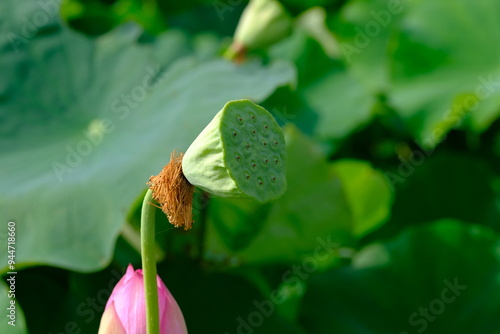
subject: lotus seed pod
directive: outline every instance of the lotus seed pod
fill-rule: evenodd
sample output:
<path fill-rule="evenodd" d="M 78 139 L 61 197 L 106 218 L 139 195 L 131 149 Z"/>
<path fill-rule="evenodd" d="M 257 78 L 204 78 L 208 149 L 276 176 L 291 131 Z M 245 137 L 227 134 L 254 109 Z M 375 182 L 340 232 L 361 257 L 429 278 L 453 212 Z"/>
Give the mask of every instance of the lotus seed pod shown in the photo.
<path fill-rule="evenodd" d="M 280 40 L 288 35 L 291 29 L 291 17 L 279 1 L 273 0 L 251 0 L 245 9 L 239 22 L 234 36 L 235 42 L 241 44 L 244 48 L 249 49 L 264 48 Z"/>
<path fill-rule="evenodd" d="M 261 202 L 269 201 L 282 195 L 286 189 L 286 150 L 283 132 L 271 114 L 263 108 L 248 100 L 229 101 L 216 115 L 190 146 L 183 157 L 182 166 L 183 174 L 190 183 L 206 191 L 222 197 L 249 197 Z"/>

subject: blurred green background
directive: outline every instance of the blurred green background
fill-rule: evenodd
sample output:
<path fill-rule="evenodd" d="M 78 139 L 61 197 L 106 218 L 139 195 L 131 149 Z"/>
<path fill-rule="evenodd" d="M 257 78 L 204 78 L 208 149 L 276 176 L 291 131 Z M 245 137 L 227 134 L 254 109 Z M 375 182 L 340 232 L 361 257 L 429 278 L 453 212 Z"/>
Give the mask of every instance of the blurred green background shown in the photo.
<path fill-rule="evenodd" d="M 272 333 L 411 334 L 416 333 L 463 334 L 500 334 L 500 64 L 500 2 L 493 0 L 281 0 L 292 20 L 290 33 L 266 48 L 251 50 L 239 65 L 223 58 L 247 2 L 240 0 L 192 0 L 180 2 L 160 0 L 0 0 L 0 264 L 2 280 L 0 333 L 96 333 L 104 306 L 112 288 L 129 263 L 141 267 L 138 249 L 139 206 L 149 177 L 159 172 L 174 149 L 184 151 L 227 100 L 249 98 L 267 108 L 284 128 L 288 151 L 288 190 L 282 198 L 264 205 L 244 200 L 206 197 L 197 192 L 194 201 L 195 228 L 187 232 L 173 228 L 160 211 L 157 216 L 158 271 L 183 311 L 190 333 Z M 16 327 L 7 325 L 7 221 L 16 222 Z"/>

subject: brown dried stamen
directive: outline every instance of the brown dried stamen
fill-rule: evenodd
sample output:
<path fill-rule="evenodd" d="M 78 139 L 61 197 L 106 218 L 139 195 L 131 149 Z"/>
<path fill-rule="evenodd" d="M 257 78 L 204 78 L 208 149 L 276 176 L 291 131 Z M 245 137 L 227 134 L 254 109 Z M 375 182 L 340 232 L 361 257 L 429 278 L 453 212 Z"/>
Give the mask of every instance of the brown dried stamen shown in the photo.
<path fill-rule="evenodd" d="M 174 151 L 171 155 L 169 162 L 158 175 L 150 177 L 148 184 L 152 192 L 152 196 L 160 205 L 162 210 L 167 216 L 170 223 L 177 227 L 184 226 L 185 231 L 192 227 L 192 203 L 194 188 L 185 177 L 182 171 L 182 161 L 183 153 L 177 153 Z"/>

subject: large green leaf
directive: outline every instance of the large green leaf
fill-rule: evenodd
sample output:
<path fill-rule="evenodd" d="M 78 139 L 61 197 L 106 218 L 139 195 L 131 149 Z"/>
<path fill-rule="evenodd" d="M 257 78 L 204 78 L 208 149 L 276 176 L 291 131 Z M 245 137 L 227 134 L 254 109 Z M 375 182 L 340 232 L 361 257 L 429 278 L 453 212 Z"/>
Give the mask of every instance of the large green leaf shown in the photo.
<path fill-rule="evenodd" d="M 239 66 L 217 59 L 200 61 L 193 57 L 183 57 L 190 48 L 188 37 L 179 32 L 171 31 L 149 44 L 136 43 L 141 32 L 134 26 L 125 26 L 97 39 L 88 39 L 61 25 L 53 16 L 51 22 L 35 36 L 13 48 L 8 37 L 2 36 L 0 66 L 4 71 L 0 79 L 0 155 L 1 221 L 12 219 L 17 222 L 18 242 L 17 261 L 20 266 L 41 263 L 84 271 L 99 269 L 109 261 L 116 236 L 125 219 L 128 208 L 144 187 L 150 175 L 157 173 L 168 160 L 170 152 L 175 149 L 185 150 L 191 142 L 225 102 L 232 99 L 245 98 L 261 101 L 277 88 L 294 80 L 294 69 L 287 63 L 273 63 L 266 67 L 256 63 Z M 2 15 L 10 17 L 3 26 L 18 35 L 22 33 L 23 17 L 31 17 L 41 11 L 34 0 L 18 6 L 16 1 L 3 2 Z M 0 263 L 6 263 L 4 252 L 0 257 Z"/>
<path fill-rule="evenodd" d="M 392 333 L 406 334 L 423 332 L 445 334 L 468 333 L 500 333 L 498 314 L 500 310 L 500 301 L 497 297 L 500 293 L 500 243 L 497 235 L 487 228 L 451 220 L 443 220 L 437 222 L 410 228 L 391 240 L 370 245 L 357 254 L 351 267 L 331 271 L 312 278 L 302 306 L 302 322 L 309 332 L 318 334 L 327 333 L 359 334 Z"/>
<path fill-rule="evenodd" d="M 451 2 L 444 0 L 401 1 L 369 0 L 351 0 L 342 9 L 339 14 L 329 21 L 333 31 L 339 38 L 345 61 L 356 78 L 376 92 L 389 93 L 390 103 L 405 122 L 406 127 L 420 142 L 430 147 L 436 146 L 450 129 L 467 124 L 476 131 L 484 131 L 499 114 L 500 106 L 500 64 L 499 60 L 500 49 L 494 42 L 500 27 L 500 20 L 496 14 L 500 4 L 492 0 L 470 0 Z"/>
<path fill-rule="evenodd" d="M 451 2 L 444 0 L 427 0 L 416 2 L 406 14 L 401 24 L 402 30 L 395 42 L 399 46 L 395 49 L 393 62 L 394 74 L 394 84 L 391 96 L 392 103 L 399 109 L 402 116 L 409 121 L 410 126 L 420 140 L 435 141 L 441 140 L 441 132 L 445 133 L 451 128 L 459 126 L 466 118 L 475 130 L 485 130 L 498 115 L 500 110 L 500 84 L 498 79 L 500 74 L 500 46 L 495 42 L 500 31 L 500 17 L 496 14 L 500 9 L 500 3 L 493 0 L 468 0 Z M 471 112 L 469 120 L 467 115 Z"/>

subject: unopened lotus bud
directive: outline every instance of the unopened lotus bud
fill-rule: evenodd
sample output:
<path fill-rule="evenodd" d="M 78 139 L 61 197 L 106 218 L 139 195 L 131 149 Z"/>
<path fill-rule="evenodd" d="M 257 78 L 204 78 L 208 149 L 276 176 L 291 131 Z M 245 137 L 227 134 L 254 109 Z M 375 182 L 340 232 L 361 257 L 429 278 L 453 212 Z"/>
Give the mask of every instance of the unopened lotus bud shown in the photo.
<path fill-rule="evenodd" d="M 99 334 L 139 334 L 146 333 L 146 309 L 145 304 L 144 281 L 143 273 L 141 269 L 135 270 L 130 264 L 125 274 L 117 284 L 114 289 L 108 301 L 100 323 Z M 160 334 L 187 334 L 187 329 L 183 315 L 176 301 L 159 276 L 157 276 L 158 301 L 160 321 Z"/>
<path fill-rule="evenodd" d="M 226 56 L 231 59 L 241 59 L 243 54 L 248 50 L 263 48 L 269 46 L 285 37 L 290 33 L 292 18 L 279 1 L 273 0 L 251 0 L 245 9 L 238 24 L 234 37 L 234 42 L 227 51 Z"/>

